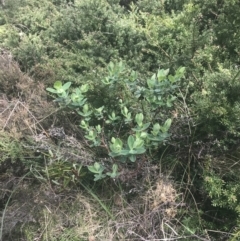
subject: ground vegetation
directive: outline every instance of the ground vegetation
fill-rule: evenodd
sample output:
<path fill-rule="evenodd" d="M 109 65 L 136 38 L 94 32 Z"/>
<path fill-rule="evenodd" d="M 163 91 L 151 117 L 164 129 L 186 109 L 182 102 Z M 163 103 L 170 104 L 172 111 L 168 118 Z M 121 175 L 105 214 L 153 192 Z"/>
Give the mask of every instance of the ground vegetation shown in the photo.
<path fill-rule="evenodd" d="M 208 1 L 188 0 L 175 1 L 171 0 L 138 0 L 134 1 L 112 0 L 76 0 L 72 1 L 58 0 L 6 0 L 0 2 L 0 189 L 0 240 L 48 241 L 85 240 L 94 241 L 101 240 L 223 240 L 236 241 L 240 239 L 240 194 L 239 174 L 240 74 L 240 5 L 238 0 L 212 0 Z"/>

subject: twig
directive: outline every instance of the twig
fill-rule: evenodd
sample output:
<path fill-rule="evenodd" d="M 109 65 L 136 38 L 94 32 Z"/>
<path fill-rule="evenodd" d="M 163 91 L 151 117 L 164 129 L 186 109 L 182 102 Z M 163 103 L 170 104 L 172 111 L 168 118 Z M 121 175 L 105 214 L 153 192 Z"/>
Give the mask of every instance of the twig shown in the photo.
<path fill-rule="evenodd" d="M 19 100 L 18 100 L 11 112 L 6 121 L 4 125 L 2 130 L 4 130 L 8 123 L 16 108 L 20 102 Z"/>

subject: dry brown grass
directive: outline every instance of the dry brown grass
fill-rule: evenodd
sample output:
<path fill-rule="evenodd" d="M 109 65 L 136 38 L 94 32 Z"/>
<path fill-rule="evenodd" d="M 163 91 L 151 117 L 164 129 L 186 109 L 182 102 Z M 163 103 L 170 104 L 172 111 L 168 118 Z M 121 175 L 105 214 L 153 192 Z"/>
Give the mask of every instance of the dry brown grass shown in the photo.
<path fill-rule="evenodd" d="M 118 192 L 113 195 L 110 193 L 105 193 L 106 200 L 102 199 L 105 206 L 113 216 L 115 218 L 110 218 L 97 199 L 84 190 L 77 187 L 69 191 L 64 191 L 60 193 L 56 193 L 50 183 L 46 185 L 46 183 L 31 185 L 31 178 L 20 183 L 15 183 L 16 190 L 13 196 L 13 200 L 7 209 L 5 220 L 5 227 L 9 230 L 5 234 L 5 240 L 16 240 L 16 235 L 24 236 L 26 241 L 34 240 L 45 241 L 70 240 L 113 241 L 142 240 L 146 241 L 159 240 L 168 240 L 167 238 L 179 237 L 177 232 L 173 223 L 177 210 L 177 205 L 168 202 L 177 202 L 177 193 L 172 183 L 169 181 L 159 178 L 153 186 L 151 190 L 144 193 L 139 193 L 131 198 L 127 197 L 128 194 Z M 104 196 L 104 192 L 94 195 Z M 169 214 L 168 209 L 172 209 L 173 213 Z M 11 233 L 13 239 L 10 238 L 9 233 Z M 112 197 L 112 201 L 106 197 Z M 120 199 L 116 202 L 115 198 Z"/>
<path fill-rule="evenodd" d="M 44 84 L 40 82 L 36 82 L 28 76 L 26 74 L 22 73 L 17 63 L 13 59 L 10 53 L 3 50 L 0 56 L 0 125 L 0 131 L 7 131 L 12 134 L 19 138 L 21 135 L 37 133 L 38 130 L 43 128 L 42 125 L 46 124 L 50 125 L 50 121 L 52 118 L 51 113 L 55 112 L 54 111 L 54 107 L 52 103 L 47 101 L 47 96 Z M 50 115 L 49 119 L 45 118 Z"/>

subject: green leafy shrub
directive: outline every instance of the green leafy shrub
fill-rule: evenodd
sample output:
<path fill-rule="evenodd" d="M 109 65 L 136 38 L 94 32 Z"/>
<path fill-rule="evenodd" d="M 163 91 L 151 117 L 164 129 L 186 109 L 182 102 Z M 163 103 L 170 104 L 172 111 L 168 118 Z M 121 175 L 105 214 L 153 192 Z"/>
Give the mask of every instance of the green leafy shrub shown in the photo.
<path fill-rule="evenodd" d="M 129 74 L 122 62 L 115 64 L 111 62 L 108 66 L 108 76 L 101 80 L 103 89 L 110 95 L 106 96 L 99 96 L 100 99 L 95 99 L 95 103 L 90 103 L 86 96 L 90 86 L 86 84 L 69 92 L 70 82 L 63 84 L 59 81 L 55 82 L 54 88 L 46 88 L 50 92 L 58 95 L 56 101 L 61 105 L 70 109 L 74 109 L 79 115 L 81 119 L 80 126 L 85 133 L 86 142 L 92 147 L 96 147 L 102 149 L 103 153 L 110 156 L 113 162 L 112 171 L 105 174 L 113 178 L 118 177 L 117 165 L 128 161 L 132 162 L 149 159 L 154 159 L 153 151 L 170 136 L 168 132 L 171 125 L 171 119 L 164 120 L 167 115 L 167 109 L 171 107 L 176 97 L 174 95 L 176 91 L 177 83 L 184 74 L 184 68 L 178 69 L 175 75 L 168 75 L 169 70 L 160 70 L 146 81 L 145 85 L 140 83 L 136 72 L 131 70 Z M 93 166 L 88 167 L 91 172 L 95 173 L 95 181 L 105 177 L 104 171 L 105 167 L 101 164 L 96 162 Z M 105 104 L 99 107 L 99 102 Z M 107 97 L 107 102 L 103 99 Z M 98 102 L 97 106 L 93 105 Z"/>
<path fill-rule="evenodd" d="M 240 70 L 232 68 L 231 70 L 219 66 L 219 71 L 212 73 L 207 73 L 203 76 L 204 82 L 202 88 L 199 92 L 196 91 L 192 96 L 195 102 L 194 106 L 194 110 L 196 114 L 196 120 L 201 128 L 198 132 L 206 133 L 209 135 L 213 135 L 224 147 L 226 149 L 231 148 L 232 144 L 237 144 L 239 135 L 239 118 L 240 110 L 239 101 L 240 101 L 238 93 L 240 89 L 239 83 L 239 76 Z"/>
<path fill-rule="evenodd" d="M 16 12 L 13 19 L 10 13 L 5 12 L 7 21 L 15 26 L 8 36 L 8 41 L 3 45 L 7 48 L 10 48 L 16 58 L 20 63 L 23 71 L 30 71 L 32 75 L 42 80 L 41 76 L 47 76 L 50 69 L 54 72 L 55 78 L 64 81 L 70 81 L 74 84 L 78 85 L 84 82 L 87 76 L 89 81 L 93 82 L 97 79 L 102 78 L 105 73 L 102 73 L 106 66 L 111 61 L 118 61 L 122 58 L 131 68 L 146 76 L 152 72 L 160 66 L 166 68 L 171 65 L 171 71 L 178 68 L 180 66 L 170 64 L 175 63 L 176 55 L 181 50 L 184 44 L 180 44 L 179 38 L 176 42 L 176 36 L 180 36 L 186 26 L 179 24 L 179 16 L 153 16 L 146 12 L 141 11 L 134 5 L 131 6 L 131 11 L 127 13 L 115 2 L 87 0 L 89 1 L 79 1 L 73 6 L 63 2 L 59 5 L 48 1 L 41 2 L 27 1 Z M 191 32 L 182 36 L 181 40 L 188 39 Z M 43 73 L 37 73 L 40 69 Z M 24 7 L 26 3 L 29 7 Z"/>
<path fill-rule="evenodd" d="M 236 231 L 233 239 L 230 240 L 238 240 L 236 239 L 239 235 L 239 226 L 240 218 L 239 220 L 240 204 L 240 200 L 239 191 L 240 187 L 239 182 L 239 177 L 227 173 L 225 176 L 221 176 L 213 171 L 208 172 L 206 171 L 204 175 L 204 184 L 205 190 L 210 198 L 211 198 L 211 202 L 213 207 L 218 208 L 218 217 L 225 217 L 225 223 L 221 229 L 227 231 L 234 228 Z"/>

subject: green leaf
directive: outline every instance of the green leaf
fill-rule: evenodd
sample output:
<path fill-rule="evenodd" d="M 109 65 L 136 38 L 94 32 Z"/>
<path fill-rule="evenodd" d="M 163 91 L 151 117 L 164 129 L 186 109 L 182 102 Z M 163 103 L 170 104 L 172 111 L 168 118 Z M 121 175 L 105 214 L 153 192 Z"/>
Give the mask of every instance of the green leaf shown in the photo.
<path fill-rule="evenodd" d="M 168 78 L 171 83 L 172 83 L 176 82 L 176 78 L 173 77 L 175 76 L 169 75 Z"/>
<path fill-rule="evenodd" d="M 142 154 L 146 152 L 146 149 L 142 147 L 143 148 L 134 149 L 129 151 L 129 154 L 135 154 L 133 155 Z"/>
<path fill-rule="evenodd" d="M 97 136 L 97 132 L 94 130 L 89 130 L 89 131 L 88 135 L 85 135 L 85 137 L 89 140 L 94 141 L 95 140 Z"/>
<path fill-rule="evenodd" d="M 140 114 L 136 114 L 135 119 L 136 123 L 137 121 L 138 126 L 142 127 L 140 126 L 142 126 L 142 122 L 144 118 L 142 113 L 138 113 Z"/>
<path fill-rule="evenodd" d="M 118 168 L 117 164 L 113 164 L 112 168 L 112 172 L 107 172 L 106 174 L 112 178 L 116 178 L 119 174 L 120 173 L 117 173 Z"/>
<path fill-rule="evenodd" d="M 97 162 L 94 163 L 94 167 L 96 170 L 100 170 L 101 169 L 101 165 Z"/>
<path fill-rule="evenodd" d="M 57 90 L 62 88 L 62 82 L 60 81 L 56 81 L 54 84 L 54 88 L 57 89 Z"/>
<path fill-rule="evenodd" d="M 121 156 L 125 156 L 129 154 L 129 150 L 120 150 L 122 151 L 115 153 L 117 152 L 111 152 L 110 151 L 109 156 L 114 157 Z"/>
<path fill-rule="evenodd" d="M 140 138 L 144 139 L 147 138 L 148 134 L 147 132 L 141 132 L 140 134 Z"/>
<path fill-rule="evenodd" d="M 75 92 L 71 94 L 71 98 L 72 102 L 71 105 L 75 107 L 79 107 L 83 106 L 86 101 L 86 97 L 85 99 L 84 97 L 80 91 L 79 88 L 78 88 L 73 91 Z"/>
<path fill-rule="evenodd" d="M 162 69 L 158 71 L 157 77 L 159 82 L 165 79 L 166 79 L 167 74 L 168 76 L 169 70 L 170 69 L 163 70 L 165 69 Z"/>
<path fill-rule="evenodd" d="M 82 128 L 86 130 L 88 129 L 89 125 L 88 123 L 87 123 L 83 120 L 82 119 L 80 126 Z"/>
<path fill-rule="evenodd" d="M 110 114 L 112 115 L 108 115 L 108 117 L 110 120 L 110 122 L 112 122 L 117 120 L 121 117 L 117 116 L 116 115 L 114 111 Z"/>
<path fill-rule="evenodd" d="M 112 137 L 111 140 L 112 143 L 114 144 L 116 140 L 116 138 Z"/>
<path fill-rule="evenodd" d="M 101 173 L 97 174 L 96 175 L 95 173 L 94 178 L 95 176 L 94 181 L 96 181 L 100 180 L 106 177 L 106 175 Z"/>
<path fill-rule="evenodd" d="M 128 115 L 128 110 L 126 106 L 124 106 L 124 107 L 121 111 L 124 116 L 127 117 Z"/>
<path fill-rule="evenodd" d="M 121 154 L 119 154 L 121 153 L 111 152 L 108 154 L 110 157 L 114 157 L 121 156 Z"/>
<path fill-rule="evenodd" d="M 141 139 L 136 139 L 133 146 L 133 149 L 139 148 L 143 146 L 144 145 L 144 141 Z"/>
<path fill-rule="evenodd" d="M 92 111 L 89 111 L 88 103 L 87 105 L 86 103 L 83 107 L 83 112 L 79 111 L 77 111 L 78 114 L 84 117 L 87 117 L 91 115 L 92 113 Z"/>
<path fill-rule="evenodd" d="M 100 164 L 97 162 L 95 162 L 93 166 L 88 166 L 88 170 L 93 173 L 99 174 L 103 172 L 105 168 L 105 167 Z"/>
<path fill-rule="evenodd" d="M 131 113 L 128 113 L 125 119 L 124 118 L 125 123 L 127 123 L 132 122 Z"/>
<path fill-rule="evenodd" d="M 101 107 L 96 109 L 95 109 L 97 113 L 102 113 L 102 112 L 104 108 L 104 106 Z"/>
<path fill-rule="evenodd" d="M 107 67 L 109 72 L 112 72 L 114 69 L 114 63 L 112 62 L 111 61 Z"/>
<path fill-rule="evenodd" d="M 113 119 L 115 119 L 116 116 L 114 111 L 113 110 L 111 117 Z"/>
<path fill-rule="evenodd" d="M 62 86 L 63 91 L 64 90 L 70 89 L 68 88 L 71 86 L 71 82 L 68 82 L 66 83 Z"/>
<path fill-rule="evenodd" d="M 87 84 L 85 84 L 80 87 L 80 91 L 83 93 L 86 93 L 89 89 L 89 85 Z"/>
<path fill-rule="evenodd" d="M 135 71 L 132 71 L 130 75 L 130 81 L 133 82 L 137 79 L 138 75 L 139 74 Z"/>
<path fill-rule="evenodd" d="M 71 96 L 71 100 L 74 102 L 78 102 L 78 101 L 83 99 L 84 97 L 79 95 L 76 93 L 72 93 Z"/>
<path fill-rule="evenodd" d="M 95 166 L 88 166 L 88 170 L 93 173 L 99 173 L 99 170 L 97 170 L 93 167 Z"/>
<path fill-rule="evenodd" d="M 176 72 L 176 74 L 184 75 L 183 74 L 185 73 L 185 69 L 187 68 L 184 67 L 179 67 Z"/>
<path fill-rule="evenodd" d="M 116 173 L 118 169 L 118 168 L 117 164 L 113 164 L 112 169 L 114 174 L 115 173 Z"/>
<path fill-rule="evenodd" d="M 136 155 L 130 155 L 129 158 L 131 162 L 135 162 L 136 160 Z"/>
<path fill-rule="evenodd" d="M 89 109 L 88 104 L 85 104 L 83 107 L 83 112 L 86 113 L 90 110 Z"/>
<path fill-rule="evenodd" d="M 164 126 L 162 128 L 161 126 L 161 131 L 165 133 L 166 132 L 168 131 L 171 125 L 172 121 L 171 119 L 167 119 L 165 122 Z"/>
<path fill-rule="evenodd" d="M 52 93 L 58 93 L 57 90 L 56 90 L 52 88 L 46 88 L 46 90 Z"/>
<path fill-rule="evenodd" d="M 161 128 L 159 124 L 160 123 L 155 123 L 157 124 L 154 124 L 153 128 L 152 133 L 154 136 L 157 136 Z"/>
<path fill-rule="evenodd" d="M 128 155 L 129 154 L 129 150 L 121 150 L 120 154 L 123 155 Z"/>
<path fill-rule="evenodd" d="M 143 127 L 132 128 L 132 130 L 137 132 L 146 130 L 150 125 L 152 123 L 148 122 L 150 123 L 146 123 L 141 126 Z"/>
<path fill-rule="evenodd" d="M 149 140 L 154 141 L 161 142 L 166 139 L 166 138 L 170 136 L 170 134 L 166 133 L 162 133 L 157 136 L 151 135 L 148 136 L 148 138 Z"/>
<path fill-rule="evenodd" d="M 118 173 L 111 172 L 113 173 L 107 172 L 106 174 L 112 178 L 115 178 L 120 174 Z"/>
<path fill-rule="evenodd" d="M 100 125 L 98 125 L 95 127 L 98 133 L 99 134 L 100 134 L 102 130 Z"/>
<path fill-rule="evenodd" d="M 156 74 L 155 74 L 150 78 L 152 79 L 148 79 L 147 82 L 149 89 L 155 88 L 154 87 L 156 83 Z"/>
<path fill-rule="evenodd" d="M 109 77 L 105 77 L 107 78 L 101 80 L 103 84 L 108 85 L 112 84 L 111 83 L 111 79 L 110 81 Z"/>
<path fill-rule="evenodd" d="M 132 150 L 134 147 L 134 143 L 135 141 L 133 136 L 131 134 L 128 138 L 127 142 L 128 144 L 129 149 Z"/>
<path fill-rule="evenodd" d="M 119 138 L 115 139 L 115 138 L 113 139 L 112 137 L 112 144 L 110 144 L 110 148 L 113 153 L 120 153 L 122 149 L 123 144 L 121 140 Z"/>
<path fill-rule="evenodd" d="M 77 111 L 77 113 L 83 117 L 87 117 L 91 115 L 92 113 L 92 111 L 91 111 L 84 113 L 80 111 Z"/>

